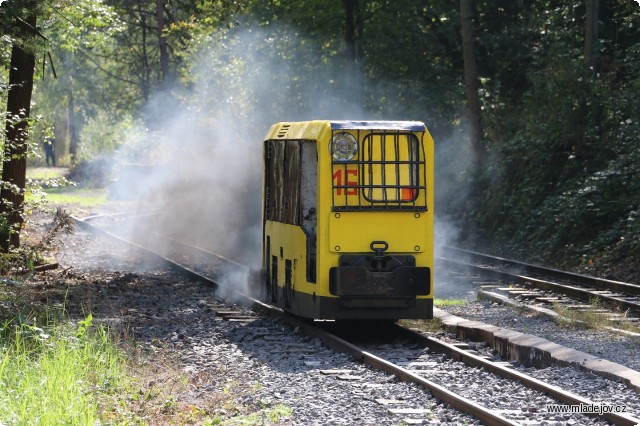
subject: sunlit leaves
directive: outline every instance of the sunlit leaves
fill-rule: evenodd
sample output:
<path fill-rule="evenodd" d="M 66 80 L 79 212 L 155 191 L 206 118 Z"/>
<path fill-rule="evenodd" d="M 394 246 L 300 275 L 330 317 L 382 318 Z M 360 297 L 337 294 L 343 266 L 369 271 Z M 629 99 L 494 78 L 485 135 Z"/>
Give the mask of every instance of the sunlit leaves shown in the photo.
<path fill-rule="evenodd" d="M 79 48 L 90 49 L 102 47 L 111 42 L 111 38 L 116 34 L 127 29 L 114 8 L 107 5 L 101 0 L 82 0 L 80 1 L 64 1 L 59 3 L 54 7 L 50 22 L 50 31 L 55 32 L 55 39 L 62 49 L 72 52 Z"/>

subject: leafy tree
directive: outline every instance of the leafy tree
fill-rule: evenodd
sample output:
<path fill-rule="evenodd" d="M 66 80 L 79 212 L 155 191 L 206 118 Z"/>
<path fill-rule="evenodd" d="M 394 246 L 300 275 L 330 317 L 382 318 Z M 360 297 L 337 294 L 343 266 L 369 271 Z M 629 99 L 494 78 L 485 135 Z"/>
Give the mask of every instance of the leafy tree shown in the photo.
<path fill-rule="evenodd" d="M 632 226 L 639 203 L 633 183 L 637 177 L 636 156 L 629 151 L 630 141 L 637 141 L 636 120 L 631 117 L 639 106 L 631 97 L 638 99 L 636 64 L 640 35 L 630 30 L 640 24 L 640 9 L 631 3 L 622 1 L 600 5 L 597 37 L 588 31 L 592 17 L 587 6 L 595 2 L 540 2 L 527 9 L 516 9 L 517 2 L 491 9 L 480 2 L 479 71 L 486 82 L 482 85 L 485 127 L 494 160 L 493 166 L 484 170 L 490 187 L 477 197 L 474 214 L 466 217 L 476 240 L 513 253 L 524 246 L 523 257 L 536 253 L 539 261 L 564 259 L 572 262 L 599 247 L 601 253 L 618 250 L 624 240 L 626 249 L 639 246 L 629 243 L 638 240 L 638 228 Z M 510 40 L 492 26 L 494 21 L 500 21 L 503 29 L 510 32 L 515 24 L 519 29 Z M 506 62 L 502 58 L 513 50 L 509 46 L 518 44 L 521 51 Z M 588 45 L 597 46 L 591 59 L 584 56 Z M 511 76 L 519 76 L 521 81 L 516 85 Z M 518 70 L 523 63 L 527 66 L 522 75 Z"/>
<path fill-rule="evenodd" d="M 125 30 L 115 11 L 98 0 L 61 1 L 49 10 L 48 19 L 43 22 L 43 30 L 49 39 L 48 54 L 56 71 L 55 79 L 52 72 L 46 73 L 43 68 L 43 73 L 37 83 L 39 91 L 35 94 L 39 112 L 48 116 L 55 126 L 59 157 L 67 139 L 71 162 L 76 160 L 81 146 L 80 136 L 84 122 L 99 111 L 109 110 L 124 114 L 130 111 L 132 103 L 129 94 L 127 78 L 113 73 L 111 69 L 110 55 L 114 48 L 113 36 Z"/>
<path fill-rule="evenodd" d="M 296 55 L 310 43 L 317 47 L 316 59 L 305 64 L 305 73 L 300 78 L 302 88 L 314 86 L 314 93 L 325 95 L 329 93 L 341 98 L 343 107 L 333 109 L 339 112 L 344 111 L 343 116 L 397 119 L 411 118 L 425 120 L 434 134 L 441 140 L 454 127 L 461 113 L 459 103 L 465 94 L 460 84 L 462 73 L 462 59 L 459 40 L 458 11 L 456 5 L 446 1 L 422 2 L 416 0 L 339 2 L 324 0 L 305 0 L 293 2 L 257 2 L 250 10 L 263 28 L 278 28 L 284 26 L 290 29 L 301 42 L 288 54 Z M 357 69 L 357 84 L 352 84 L 353 58 Z"/>
<path fill-rule="evenodd" d="M 12 43 L 6 113 L 5 118 L 4 150 L 0 196 L 0 250 L 6 253 L 12 247 L 19 247 L 20 243 L 19 237 L 23 222 L 23 206 L 26 181 L 26 166 L 28 146 L 28 124 L 30 115 L 35 63 L 36 39 L 41 35 L 36 27 L 36 19 L 39 4 L 34 0 L 26 0 L 21 2 L 16 1 L 5 4 L 0 24 L 6 34 L 12 34 Z"/>

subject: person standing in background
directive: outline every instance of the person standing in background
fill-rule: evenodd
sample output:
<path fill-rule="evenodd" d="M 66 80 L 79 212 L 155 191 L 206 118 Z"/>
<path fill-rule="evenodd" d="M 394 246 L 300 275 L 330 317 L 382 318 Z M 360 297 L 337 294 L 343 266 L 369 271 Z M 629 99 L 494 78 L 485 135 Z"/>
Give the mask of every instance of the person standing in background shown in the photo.
<path fill-rule="evenodd" d="M 49 168 L 50 164 L 50 160 L 51 160 L 51 164 L 54 168 L 55 166 L 55 137 L 49 137 L 51 138 L 46 138 L 43 142 L 43 148 L 45 152 L 46 162 L 46 163 Z"/>

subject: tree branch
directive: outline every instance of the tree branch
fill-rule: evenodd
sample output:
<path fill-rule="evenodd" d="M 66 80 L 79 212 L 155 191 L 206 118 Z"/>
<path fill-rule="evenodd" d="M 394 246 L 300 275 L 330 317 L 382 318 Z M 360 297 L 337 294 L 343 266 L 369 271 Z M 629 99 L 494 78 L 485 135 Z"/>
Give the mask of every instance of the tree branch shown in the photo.
<path fill-rule="evenodd" d="M 131 80 L 123 78 L 111 72 L 104 68 L 87 53 L 81 49 L 76 49 L 91 62 L 101 71 L 110 77 L 123 82 L 144 88 L 151 89 L 157 89 L 157 87 L 150 85 L 141 83 Z"/>

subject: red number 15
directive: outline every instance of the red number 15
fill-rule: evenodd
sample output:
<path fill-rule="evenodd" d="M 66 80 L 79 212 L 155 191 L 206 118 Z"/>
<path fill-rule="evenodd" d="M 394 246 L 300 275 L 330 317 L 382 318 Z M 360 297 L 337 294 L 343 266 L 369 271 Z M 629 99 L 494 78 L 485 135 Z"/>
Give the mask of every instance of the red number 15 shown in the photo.
<path fill-rule="evenodd" d="M 345 172 L 345 179 L 344 186 L 356 186 L 357 182 L 358 170 L 356 169 L 350 170 L 348 168 Z M 338 186 L 337 191 L 337 195 L 342 195 L 343 185 L 342 180 L 343 175 L 342 171 L 344 170 L 340 169 L 333 173 L 333 180 L 336 186 Z M 358 188 L 348 188 L 345 193 L 347 195 L 357 195 L 358 191 Z M 355 178 L 352 180 L 348 179 L 351 176 Z"/>

